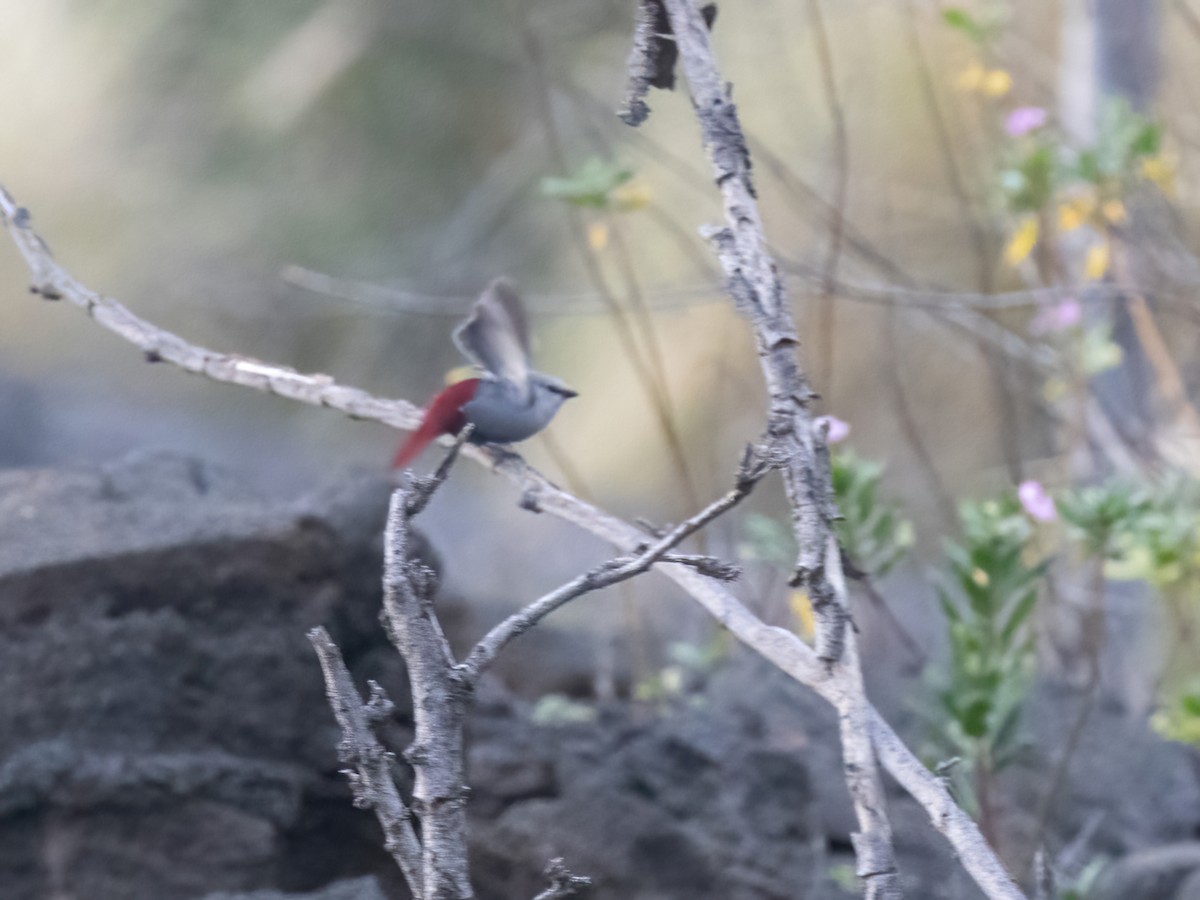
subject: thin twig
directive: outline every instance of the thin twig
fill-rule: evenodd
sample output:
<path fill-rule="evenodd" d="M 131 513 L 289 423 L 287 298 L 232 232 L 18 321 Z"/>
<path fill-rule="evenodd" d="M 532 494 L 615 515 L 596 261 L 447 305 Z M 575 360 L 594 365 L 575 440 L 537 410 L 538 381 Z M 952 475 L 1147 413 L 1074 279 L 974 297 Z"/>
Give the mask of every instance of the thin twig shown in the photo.
<path fill-rule="evenodd" d="M 557 588 L 496 625 L 479 641 L 459 668 L 464 683 L 472 685 L 509 642 L 527 631 L 548 615 L 582 595 L 614 585 L 644 572 L 660 561 L 690 566 L 707 577 L 729 580 L 738 573 L 708 556 L 672 556 L 671 551 L 687 538 L 743 500 L 772 466 L 751 447 L 745 452 L 735 488 L 633 555 L 610 560 Z"/>
<path fill-rule="evenodd" d="M 573 875 L 566 867 L 561 858 L 555 858 L 549 864 L 544 873 L 545 877 L 550 881 L 550 887 L 536 895 L 535 900 L 567 900 L 581 895 L 592 883 L 591 879 L 586 877 Z"/>
<path fill-rule="evenodd" d="M 952 528 L 957 519 L 954 504 L 920 430 L 911 406 L 897 343 L 899 322 L 899 311 L 895 305 L 888 308 L 884 324 L 885 370 L 888 374 L 885 379 L 891 390 L 894 410 L 903 432 L 913 450 L 919 465 L 924 473 L 934 500 L 947 528 Z"/>
<path fill-rule="evenodd" d="M 463 447 L 469 439 L 474 430 L 474 424 L 467 424 L 455 438 L 449 450 L 433 473 L 427 476 L 415 477 L 406 469 L 402 476 L 409 482 L 409 492 L 405 514 L 409 517 L 415 516 L 424 510 L 436 491 L 446 480 L 452 467 Z"/>
<path fill-rule="evenodd" d="M 1101 671 L 1101 658 L 1105 641 L 1105 584 L 1104 565 L 1106 549 L 1102 549 L 1091 563 L 1088 581 L 1089 605 L 1083 616 L 1084 650 L 1087 672 L 1082 690 L 1083 696 L 1037 808 L 1035 816 L 1034 847 L 1042 847 L 1054 804 L 1065 782 L 1071 761 L 1078 749 L 1086 726 L 1094 709 L 1099 691 Z"/>
<path fill-rule="evenodd" d="M 323 627 L 311 629 L 308 636 L 318 656 L 324 676 L 328 698 L 343 735 L 339 750 L 339 761 L 353 769 L 350 781 L 356 806 L 373 809 L 385 836 L 385 847 L 401 868 L 415 900 L 420 900 L 424 895 L 422 871 L 422 848 L 411 823 L 411 812 L 401 797 L 392 776 L 392 755 L 380 744 L 373 731 L 368 713 L 338 649 Z"/>
<path fill-rule="evenodd" d="M 684 443 L 665 380 L 644 353 L 625 307 L 617 298 L 606 277 L 598 255 L 588 240 L 585 224 L 578 208 L 570 204 L 563 204 L 564 213 L 567 218 L 569 235 L 575 244 L 589 278 L 606 305 L 623 353 L 632 367 L 645 394 L 667 447 L 689 509 L 700 506 L 699 494 L 689 470 Z M 569 172 L 568 160 L 555 115 L 543 49 L 521 5 L 510 1 L 509 8 L 518 23 L 523 44 L 531 66 L 538 95 L 537 109 L 554 169 L 565 177 Z"/>
<path fill-rule="evenodd" d="M 917 65 L 918 80 L 930 119 L 933 124 L 949 185 L 967 225 L 978 268 L 980 286 L 985 292 L 989 290 L 992 282 L 988 236 L 976 212 L 954 149 L 949 127 L 940 105 L 931 66 L 921 41 L 914 0 L 907 0 L 906 29 L 912 53 Z"/>
<path fill-rule="evenodd" d="M 836 308 L 835 304 L 837 273 L 843 246 L 850 162 L 848 133 L 836 75 L 830 38 L 821 7 L 821 0 L 808 0 L 809 17 L 812 23 L 822 84 L 833 127 L 835 165 L 836 169 L 829 246 L 822 273 L 819 303 L 818 327 L 821 367 L 815 375 L 818 388 L 828 397 L 833 397 L 833 380 L 835 369 Z"/>
<path fill-rule="evenodd" d="M 965 180 L 954 149 L 949 126 L 939 103 L 931 66 L 921 42 L 914 0 L 907 0 L 907 29 L 912 52 L 917 63 L 919 81 L 930 118 L 933 123 L 949 184 L 967 226 L 976 261 L 979 287 L 985 294 L 991 291 L 993 280 L 989 235 L 968 193 Z M 997 355 L 993 345 L 977 340 L 980 353 L 991 374 L 999 417 L 999 442 L 1004 450 L 1004 458 L 1014 484 L 1021 480 L 1021 462 L 1019 450 L 1019 422 L 1008 386 L 1006 358 Z"/>

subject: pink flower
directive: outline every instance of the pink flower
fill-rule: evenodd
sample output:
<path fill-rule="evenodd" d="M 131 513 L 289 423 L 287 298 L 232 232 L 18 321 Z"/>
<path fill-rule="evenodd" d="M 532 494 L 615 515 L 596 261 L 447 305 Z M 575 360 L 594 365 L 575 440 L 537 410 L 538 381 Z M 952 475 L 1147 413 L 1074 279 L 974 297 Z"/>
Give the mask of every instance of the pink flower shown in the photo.
<path fill-rule="evenodd" d="M 1029 323 L 1030 334 L 1041 335 L 1067 330 L 1079 324 L 1082 318 L 1082 308 L 1080 302 L 1074 298 L 1066 298 L 1054 304 L 1042 308 Z"/>
<path fill-rule="evenodd" d="M 827 428 L 826 440 L 830 444 L 838 443 L 846 439 L 849 435 L 852 427 L 846 422 L 831 415 L 826 415 L 815 418 L 814 423 L 818 428 L 823 427 Z"/>
<path fill-rule="evenodd" d="M 1046 110 L 1040 107 L 1026 106 L 1013 109 L 1006 118 L 1005 130 L 1010 137 L 1020 137 L 1044 126 L 1049 118 Z"/>
<path fill-rule="evenodd" d="M 1018 498 L 1026 513 L 1034 520 L 1040 522 L 1047 522 L 1054 521 L 1057 517 L 1056 505 L 1053 499 L 1039 482 L 1033 480 L 1029 480 L 1022 483 L 1018 489 Z"/>

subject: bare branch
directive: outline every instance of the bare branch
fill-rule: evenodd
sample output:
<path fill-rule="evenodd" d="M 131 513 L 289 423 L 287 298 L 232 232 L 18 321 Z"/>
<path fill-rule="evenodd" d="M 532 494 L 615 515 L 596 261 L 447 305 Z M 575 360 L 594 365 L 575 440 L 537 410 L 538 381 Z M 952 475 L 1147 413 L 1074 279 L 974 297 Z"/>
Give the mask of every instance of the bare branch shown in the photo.
<path fill-rule="evenodd" d="M 896 780 L 929 814 L 932 825 L 948 839 L 966 870 L 990 900 L 1027 900 L 981 834 L 975 821 L 956 804 L 946 787 L 906 746 L 877 711 L 872 709 L 870 723 L 872 738 L 881 761 Z"/>
<path fill-rule="evenodd" d="M 675 49 L 669 37 L 661 37 L 660 33 L 665 31 L 665 13 L 660 0 L 640 0 L 637 10 L 631 52 L 627 61 L 628 83 L 625 97 L 618 115 L 626 124 L 636 127 L 648 118 L 650 109 L 645 99 L 650 87 L 671 88 L 674 82 Z"/>
<path fill-rule="evenodd" d="M 570 581 L 535 601 L 495 626 L 477 643 L 459 669 L 465 683 L 474 684 L 482 672 L 493 663 L 500 652 L 511 641 L 527 631 L 548 615 L 579 596 L 614 585 L 645 572 L 657 562 L 666 561 L 691 567 L 706 577 L 729 580 L 737 574 L 736 570 L 710 557 L 670 555 L 670 551 L 691 535 L 736 505 L 750 493 L 754 486 L 771 468 L 770 462 L 759 455 L 754 447 L 748 447 L 738 472 L 735 488 L 700 512 L 681 523 L 651 544 L 642 548 L 631 556 L 612 559 Z"/>
<path fill-rule="evenodd" d="M 591 878 L 573 875 L 566 867 L 561 858 L 555 858 L 548 865 L 544 873 L 546 878 L 550 881 L 550 886 L 536 896 L 533 900 L 564 900 L 578 896 L 592 884 Z"/>
<path fill-rule="evenodd" d="M 47 245 L 32 229 L 29 212 L 17 205 L 9 193 L 0 186 L 0 210 L 11 237 L 24 258 L 33 278 L 32 290 L 48 300 L 63 299 L 83 309 L 101 325 L 141 349 L 149 362 L 169 362 L 187 371 L 219 381 L 237 384 L 307 403 L 339 410 L 354 418 L 375 420 L 403 429 L 415 429 L 420 421 L 420 409 L 404 400 L 383 400 L 358 389 L 339 385 L 328 375 L 299 373 L 292 369 L 232 354 L 220 353 L 197 346 L 138 317 L 115 300 L 92 291 L 77 281 L 55 261 Z"/>
<path fill-rule="evenodd" d="M 406 470 L 405 475 L 409 480 L 409 489 L 405 515 L 410 518 L 423 511 L 436 491 L 446 481 L 450 470 L 474 430 L 474 425 L 468 424 L 456 437 L 451 447 L 437 468 L 431 475 L 420 477 L 412 476 L 411 470 Z"/>
<path fill-rule="evenodd" d="M 453 900 L 471 896 L 466 843 L 466 792 L 463 753 L 463 727 L 469 690 L 455 675 L 454 657 L 432 608 L 435 574 L 412 556 L 408 510 L 416 499 L 411 489 L 400 488 L 392 493 L 385 534 L 383 620 L 389 635 L 406 662 L 412 690 L 415 740 L 404 756 L 414 769 L 413 805 L 421 823 L 423 850 L 423 884 L 427 900 Z"/>
<path fill-rule="evenodd" d="M 373 809 L 384 832 L 386 848 L 400 867 L 416 900 L 424 898 L 422 871 L 422 849 L 411 824 L 411 813 L 401 797 L 392 777 L 391 768 L 393 759 L 376 738 L 356 687 L 338 649 L 323 627 L 311 629 L 308 635 L 320 661 L 329 700 L 343 735 L 339 750 L 340 762 L 353 768 L 350 779 L 356 806 Z"/>
<path fill-rule="evenodd" d="M 43 241 L 31 230 L 29 214 L 0 187 L 0 214 L 34 278 L 34 287 L 91 312 L 100 324 L 139 347 L 145 342 L 180 346 L 179 360 L 220 359 L 230 363 L 209 367 L 176 363 L 188 370 L 260 390 L 271 390 L 270 384 L 323 380 L 323 388 L 275 391 L 296 400 L 341 411 L 355 418 L 370 419 L 402 429 L 416 428 L 420 418 L 419 408 L 405 401 L 384 399 L 333 382 L 325 376 L 304 376 L 284 367 L 227 355 L 195 346 L 136 317 L 111 298 L 103 298 L 104 309 L 113 310 L 109 319 L 94 314 L 102 298 L 72 278 L 53 258 Z M 886 722 L 872 711 L 871 729 L 881 760 L 888 770 L 926 810 L 935 826 L 947 836 L 972 876 L 992 900 L 1024 900 L 982 838 L 972 820 L 957 808 L 938 780 L 908 750 Z M 656 568 L 704 608 L 722 626 L 793 679 L 812 688 L 836 706 L 836 691 L 826 668 L 811 649 L 792 632 L 766 624 L 717 583 L 688 567 L 662 562 Z M 629 553 L 645 544 L 646 532 L 554 486 L 516 454 L 469 446 L 461 452 L 516 484 L 526 506 L 573 524 Z M 244 362 L 260 375 L 253 378 L 228 377 L 232 361 Z"/>
<path fill-rule="evenodd" d="M 901 897 L 889 821 L 869 729 L 870 709 L 865 696 L 854 634 L 847 628 L 848 602 L 832 520 L 836 517 L 825 434 L 815 427 L 809 405 L 814 395 L 797 361 L 798 338 L 779 272 L 769 252 L 753 185 L 748 147 L 729 88 L 718 72 L 703 19 L 692 0 L 664 0 L 677 44 L 681 68 L 689 86 L 702 137 L 724 203 L 726 227 L 709 231 L 736 307 L 751 323 L 770 400 L 769 430 L 783 460 L 783 477 L 793 515 L 793 530 L 799 550 L 793 584 L 807 590 L 817 623 L 817 653 L 828 669 L 831 697 L 839 713 L 845 777 L 852 797 L 860 832 L 852 836 L 868 899 Z"/>

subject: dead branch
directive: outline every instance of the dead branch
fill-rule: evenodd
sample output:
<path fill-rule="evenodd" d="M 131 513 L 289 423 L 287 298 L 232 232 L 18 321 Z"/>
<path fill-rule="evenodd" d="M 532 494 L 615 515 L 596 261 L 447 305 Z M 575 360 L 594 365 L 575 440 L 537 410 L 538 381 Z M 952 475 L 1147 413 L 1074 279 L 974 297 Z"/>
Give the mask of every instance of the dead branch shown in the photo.
<path fill-rule="evenodd" d="M 847 628 L 848 604 L 833 523 L 835 515 L 825 435 L 815 426 L 809 404 L 815 396 L 797 362 L 798 339 L 779 272 L 769 252 L 752 181 L 748 147 L 729 88 L 719 74 L 704 21 L 692 0 L 664 0 L 679 52 L 680 66 L 690 89 L 703 140 L 724 203 L 726 226 L 709 232 L 727 281 L 727 290 L 740 313 L 750 321 L 770 399 L 769 430 L 779 454 L 799 552 L 793 582 L 808 593 L 817 623 L 817 652 L 828 669 L 832 699 L 839 712 L 845 776 L 854 804 L 860 832 L 852 836 L 867 898 L 900 898 L 899 880 L 883 789 L 870 736 L 870 711 L 864 692 L 854 634 Z"/>
<path fill-rule="evenodd" d="M 372 683 L 372 701 L 365 707 L 340 652 L 324 628 L 318 627 L 308 633 L 320 661 L 330 704 L 343 735 L 339 748 L 339 760 L 351 769 L 350 782 L 356 807 L 373 809 L 383 829 L 386 848 L 401 868 L 415 900 L 423 900 L 422 849 L 411 824 L 411 812 L 399 794 L 391 773 L 393 757 L 379 742 L 372 728 L 372 722 L 385 702 L 381 687 Z"/>
<path fill-rule="evenodd" d="M 445 637 L 434 604 L 437 575 L 412 554 L 412 518 L 424 509 L 443 482 L 471 432 L 466 428 L 431 477 L 416 479 L 406 473 L 403 486 L 392 493 L 385 532 L 382 619 L 388 634 L 405 661 L 411 684 L 415 737 L 404 756 L 414 770 L 413 806 L 422 826 L 418 842 L 390 775 L 391 758 L 370 733 L 369 713 L 383 704 L 382 692 L 374 685 L 372 700 L 365 710 L 336 648 L 322 628 L 309 634 L 322 662 L 329 696 L 344 734 L 343 760 L 354 767 L 352 778 L 357 803 L 374 808 L 414 894 L 427 900 L 461 900 L 472 896 L 466 840 L 466 788 L 464 767 L 464 725 L 471 693 L 481 675 L 510 641 L 571 600 L 645 572 L 664 558 L 701 571 L 708 577 L 736 577 L 736 568 L 709 557 L 675 556 L 669 552 L 698 530 L 740 502 L 772 466 L 752 446 L 746 449 L 733 490 L 630 557 L 615 559 L 579 577 L 514 614 L 487 633 L 462 664 L 457 663 Z M 556 860 L 546 872 L 552 883 L 543 897 L 572 897 L 588 879 L 576 878 Z"/>
<path fill-rule="evenodd" d="M 550 882 L 550 886 L 536 896 L 533 900 L 564 900 L 578 896 L 591 885 L 591 878 L 573 875 L 566 867 L 561 858 L 556 858 L 550 862 L 545 871 L 545 876 Z"/>
<path fill-rule="evenodd" d="M 704 576 L 724 581 L 732 580 L 740 574 L 738 569 L 711 557 L 673 555 L 670 551 L 706 525 L 741 502 L 771 467 L 770 462 L 762 457 L 754 447 L 748 447 L 739 468 L 735 487 L 725 495 L 657 540 L 627 557 L 613 559 L 559 587 L 498 624 L 477 643 L 459 669 L 465 683 L 474 684 L 483 670 L 490 665 L 509 642 L 527 631 L 552 612 L 584 594 L 608 587 L 647 571 L 657 562 L 667 560 L 674 564 L 691 567 Z"/>
<path fill-rule="evenodd" d="M 302 375 L 289 368 L 200 348 L 137 317 L 111 298 L 102 297 L 75 280 L 55 261 L 44 241 L 32 230 L 31 216 L 0 186 L 0 216 L 30 270 L 34 289 L 51 299 L 63 299 L 87 311 L 97 322 L 136 346 L 170 346 L 177 352 L 158 358 L 178 364 L 186 370 L 342 412 L 354 418 L 369 419 L 403 429 L 416 428 L 420 411 L 408 401 L 375 397 L 357 389 L 336 384 L 326 376 Z M 972 875 L 990 899 L 1025 900 L 996 857 L 983 841 L 974 822 L 954 802 L 939 780 L 912 754 L 886 722 L 872 711 L 871 731 L 882 763 L 897 781 L 924 806 L 936 828 L 947 837 Z M 688 567 L 660 562 L 655 568 L 681 588 L 736 637 L 795 680 L 812 688 L 832 703 L 834 695 L 827 672 L 811 648 L 790 631 L 766 624 L 719 584 Z M 526 505 L 571 523 L 628 553 L 645 543 L 646 532 L 556 487 L 514 453 L 499 454 L 486 448 L 466 446 L 463 454 L 503 475 L 517 486 Z M 285 394 L 271 385 L 297 385 Z M 196 364 L 205 360 L 216 360 L 214 365 Z"/>
<path fill-rule="evenodd" d="M 404 757 L 414 769 L 413 807 L 421 822 L 422 874 L 426 900 L 457 900 L 473 896 L 469 875 L 466 841 L 466 787 L 464 769 L 463 732 L 469 689 L 455 674 L 455 660 L 433 607 L 437 576 L 411 553 L 410 509 L 422 507 L 428 500 L 409 487 L 395 490 L 390 501 L 384 544 L 383 621 L 389 636 L 405 660 L 411 684 L 415 737 Z"/>

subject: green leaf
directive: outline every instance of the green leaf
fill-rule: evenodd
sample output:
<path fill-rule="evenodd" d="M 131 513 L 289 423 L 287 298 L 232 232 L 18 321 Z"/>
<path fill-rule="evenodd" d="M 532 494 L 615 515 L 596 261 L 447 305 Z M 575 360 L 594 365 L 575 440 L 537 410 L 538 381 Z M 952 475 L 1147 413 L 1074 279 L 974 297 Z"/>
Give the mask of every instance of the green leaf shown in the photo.
<path fill-rule="evenodd" d="M 1159 124 L 1150 122 L 1145 124 L 1134 140 L 1130 149 L 1134 155 L 1145 156 L 1154 156 L 1159 152 L 1161 145 L 1162 129 Z"/>
<path fill-rule="evenodd" d="M 1019 599 L 1002 628 L 1000 640 L 1003 645 L 1011 643 L 1017 631 L 1026 620 L 1034 607 L 1037 599 L 1037 591 L 1030 591 Z"/>
<path fill-rule="evenodd" d="M 876 463 L 862 459 L 847 450 L 833 455 L 831 472 L 835 498 L 841 517 L 836 526 L 839 541 L 852 561 L 860 568 L 874 578 L 882 577 L 901 559 L 912 542 L 912 527 L 901 515 L 898 506 L 880 495 L 883 467 Z"/>
<path fill-rule="evenodd" d="M 1080 152 L 1077 163 L 1077 170 L 1080 178 L 1094 184 L 1100 181 L 1101 174 L 1098 160 L 1095 152 L 1089 150 Z"/>
<path fill-rule="evenodd" d="M 963 712 L 959 718 L 960 723 L 965 733 L 970 737 L 977 739 L 981 738 L 988 733 L 988 719 L 992 708 L 991 701 L 985 697 L 975 701 Z"/>
<path fill-rule="evenodd" d="M 539 187 L 544 196 L 563 200 L 579 206 L 602 209 L 608 207 L 612 191 L 632 178 L 633 171 L 616 163 L 594 157 L 587 160 L 578 171 L 568 177 L 543 177 Z"/>
<path fill-rule="evenodd" d="M 562 694 L 547 694 L 540 698 L 533 711 L 533 719 L 536 724 L 546 726 L 556 726 L 591 723 L 599 716 L 595 707 L 574 700 Z"/>
<path fill-rule="evenodd" d="M 963 34 L 978 45 L 987 41 L 988 33 L 987 29 L 962 8 L 952 7 L 942 10 L 942 18 L 945 24 Z"/>
<path fill-rule="evenodd" d="M 1022 157 L 1016 160 L 1015 164 L 1001 173 L 1000 183 L 1012 211 L 1019 214 L 1041 211 L 1049 202 L 1056 191 L 1056 156 L 1053 148 L 1046 144 L 1037 144 Z"/>

